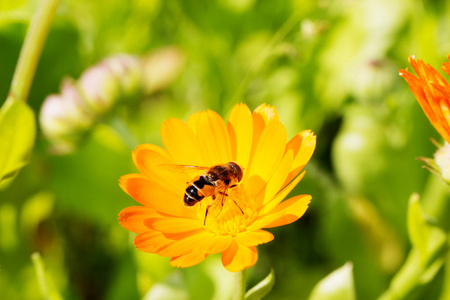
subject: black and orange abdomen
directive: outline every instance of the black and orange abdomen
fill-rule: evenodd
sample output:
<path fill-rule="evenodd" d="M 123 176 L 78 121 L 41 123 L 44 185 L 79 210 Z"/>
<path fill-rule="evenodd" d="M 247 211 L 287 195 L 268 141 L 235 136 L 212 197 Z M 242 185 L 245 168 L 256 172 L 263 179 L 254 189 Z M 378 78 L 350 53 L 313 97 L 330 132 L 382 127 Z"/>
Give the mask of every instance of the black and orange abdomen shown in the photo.
<path fill-rule="evenodd" d="M 202 175 L 196 180 L 191 183 L 187 188 L 184 195 L 184 202 L 186 206 L 192 206 L 203 199 L 206 196 L 210 196 L 209 193 L 204 194 L 207 189 L 203 189 L 207 186 L 213 186 L 213 183 L 210 182 L 206 180 L 204 176 Z"/>

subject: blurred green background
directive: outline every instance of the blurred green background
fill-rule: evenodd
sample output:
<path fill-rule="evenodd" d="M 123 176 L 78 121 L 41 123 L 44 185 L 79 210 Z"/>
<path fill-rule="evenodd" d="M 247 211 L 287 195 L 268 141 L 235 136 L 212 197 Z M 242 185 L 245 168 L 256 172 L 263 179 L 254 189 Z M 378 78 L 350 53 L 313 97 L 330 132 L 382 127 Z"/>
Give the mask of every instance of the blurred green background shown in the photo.
<path fill-rule="evenodd" d="M 28 101 L 37 115 L 46 96 L 60 91 L 60 84 L 65 77 L 79 78 L 85 69 L 114 54 L 123 53 L 142 55 L 165 46 L 173 46 L 183 53 L 184 62 L 173 81 L 163 89 L 119 104 L 93 126 L 77 150 L 67 155 L 54 155 L 49 150 L 49 143 L 40 131 L 29 164 L 14 178 L 0 187 L 0 298 L 5 299 L 43 299 L 30 255 L 36 251 L 41 253 L 49 277 L 64 299 L 164 299 L 164 291 L 170 289 L 172 299 L 223 299 L 230 283 L 217 255 L 197 266 L 181 270 L 170 267 L 168 259 L 136 251 L 132 243 L 133 235 L 118 225 L 117 216 L 121 209 L 136 203 L 118 187 L 118 177 L 135 171 L 131 158 L 131 149 L 142 143 L 162 144 L 159 135 L 161 123 L 170 116 L 186 120 L 191 113 L 206 109 L 215 110 L 225 118 L 235 103 L 245 102 L 252 110 L 262 103 L 269 103 L 277 108 L 290 137 L 304 129 L 312 129 L 317 135 L 317 148 L 304 178 L 294 192 L 311 194 L 313 199 L 309 209 L 300 220 L 290 225 L 272 229 L 276 240 L 258 247 L 259 261 L 249 272 L 248 286 L 256 284 L 274 267 L 277 282 L 266 299 L 307 299 L 315 284 L 325 276 L 348 261 L 353 263 L 357 299 L 375 299 L 387 288 L 392 277 L 402 264 L 410 248 L 406 225 L 407 200 L 413 192 L 419 193 L 425 210 L 435 215 L 445 215 L 449 209 L 435 206 L 436 199 L 447 197 L 448 188 L 423 167 L 416 157 L 431 157 L 435 149 L 429 138 L 442 141 L 424 115 L 397 69 L 408 67 L 407 56 L 413 54 L 438 68 L 450 52 L 450 2 L 434 0 L 326 0 L 278 1 L 250 0 L 178 1 L 144 0 L 62 0 L 42 55 Z M 29 21 L 38 4 L 37 0 L 1 0 L 0 8 L 0 102 L 5 100 Z M 438 299 L 444 274 L 442 270 L 434 280 L 417 293 L 417 299 Z M 441 226 L 450 228 L 442 217 Z"/>

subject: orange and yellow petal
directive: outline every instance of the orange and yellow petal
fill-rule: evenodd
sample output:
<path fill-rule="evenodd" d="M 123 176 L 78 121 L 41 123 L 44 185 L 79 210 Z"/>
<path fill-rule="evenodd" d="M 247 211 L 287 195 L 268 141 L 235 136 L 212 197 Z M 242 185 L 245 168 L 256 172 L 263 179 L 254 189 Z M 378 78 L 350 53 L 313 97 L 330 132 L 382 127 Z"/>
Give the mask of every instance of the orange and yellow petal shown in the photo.
<path fill-rule="evenodd" d="M 120 225 L 131 232 L 140 233 L 147 231 L 149 229 L 144 224 L 144 220 L 148 218 L 158 216 L 158 213 L 153 209 L 142 206 L 131 206 L 133 207 L 128 207 L 122 210 L 119 214 L 119 218 L 118 218 Z"/>
<path fill-rule="evenodd" d="M 183 205 L 184 186 L 175 189 L 171 188 L 164 184 L 159 182 L 153 181 L 142 176 L 133 176 L 127 175 L 121 178 L 121 187 L 135 200 L 145 206 L 164 213 L 171 215 L 189 218 L 196 218 L 196 212 Z"/>
<path fill-rule="evenodd" d="M 145 220 L 145 225 L 146 227 L 154 230 L 163 232 L 168 233 L 178 233 L 191 231 L 203 228 L 203 221 L 195 218 L 183 218 L 165 215 L 159 215 L 153 218 L 150 217 Z"/>
<path fill-rule="evenodd" d="M 248 168 L 249 161 L 251 153 L 253 141 L 253 121 L 251 113 L 248 107 L 244 104 L 236 104 L 233 108 L 228 119 L 227 127 L 230 138 L 231 147 L 233 160 L 239 165 L 244 168 L 244 170 Z"/>
<path fill-rule="evenodd" d="M 287 177 L 283 185 L 284 186 L 290 182 L 296 177 L 309 161 L 315 149 L 316 145 L 316 137 L 313 132 L 309 130 L 306 130 L 301 132 L 295 136 L 290 140 L 286 146 L 286 153 L 293 151 L 294 159 L 291 168 Z"/>
<path fill-rule="evenodd" d="M 257 251 L 255 247 L 248 247 L 240 244 L 234 240 L 231 244 L 226 250 L 222 252 L 222 262 L 225 268 L 226 269 L 231 272 L 237 272 L 249 267 L 253 266 L 256 262 L 258 257 Z"/>
<path fill-rule="evenodd" d="M 256 246 L 262 244 L 267 243 L 273 240 L 274 238 L 273 234 L 267 231 L 263 230 L 256 230 L 254 231 L 246 231 L 239 233 L 236 237 L 236 241 L 240 244 L 247 247 Z"/>
<path fill-rule="evenodd" d="M 200 263 L 201 262 L 208 256 L 207 254 L 195 252 L 192 252 L 181 256 L 175 257 L 174 257 L 170 260 L 170 264 L 174 267 L 184 268 L 193 266 Z"/>
<path fill-rule="evenodd" d="M 175 164 L 187 165 L 206 166 L 208 162 L 203 158 L 201 145 L 197 137 L 189 126 L 179 119 L 171 118 L 163 123 L 161 129 L 161 137 L 165 148 Z"/>
<path fill-rule="evenodd" d="M 219 164 L 223 164 L 232 161 L 232 154 L 230 140 L 225 122 L 223 120 L 216 112 L 209 110 L 195 114 L 197 115 L 196 119 L 191 126 L 195 126 L 195 131 L 197 135 L 198 141 L 201 146 L 203 157 L 206 163 L 202 166 L 211 166 Z"/>
<path fill-rule="evenodd" d="M 156 253 L 162 256 L 171 257 L 180 256 L 190 252 L 195 248 L 202 244 L 205 241 L 212 238 L 213 235 L 209 232 L 205 230 L 196 231 L 189 233 L 185 233 L 183 238 L 174 240 L 173 243 L 157 249 Z M 164 234 L 165 237 L 168 237 L 167 234 Z"/>
<path fill-rule="evenodd" d="M 289 173 L 293 160 L 293 151 L 288 151 L 290 152 L 286 153 L 274 171 L 272 176 L 266 185 L 264 189 L 261 190 L 255 198 L 254 203 L 256 209 L 258 210 L 263 207 L 274 198 L 275 195 L 279 192 Z"/>
<path fill-rule="evenodd" d="M 301 180 L 303 177 L 305 173 L 305 171 L 304 171 L 299 175 L 292 181 L 280 191 L 272 198 L 262 206 L 259 212 L 259 215 L 264 215 L 268 213 L 277 206 L 280 202 L 284 200 L 287 196 L 295 187 Z"/>
<path fill-rule="evenodd" d="M 427 117 L 442 137 L 448 142 L 450 142 L 450 128 L 448 116 L 449 104 L 448 91 L 450 86 L 440 74 L 434 68 L 420 60 L 415 60 L 412 56 L 408 58 L 410 63 L 417 74 L 418 78 L 405 69 L 400 71 L 400 75 L 405 79 Z M 446 64 L 444 64 L 443 68 L 444 72 L 448 68 Z"/>
<path fill-rule="evenodd" d="M 298 195 L 282 202 L 279 204 L 271 211 L 267 214 L 259 217 L 253 224 L 248 227 L 248 230 L 255 230 L 261 228 L 269 228 L 276 227 L 288 224 L 293 222 L 300 218 L 306 211 L 311 200 L 311 195 Z"/>
<path fill-rule="evenodd" d="M 144 252 L 153 253 L 157 253 L 160 249 L 168 246 L 174 243 L 175 241 L 167 238 L 160 232 L 152 230 L 148 230 L 144 232 L 137 235 L 134 240 L 134 245 L 140 250 Z"/>
<path fill-rule="evenodd" d="M 176 189 L 184 185 L 190 178 L 186 173 L 173 171 L 165 169 L 164 166 L 174 164 L 165 150 L 155 145 L 147 144 L 141 144 L 132 153 L 134 163 L 138 170 L 146 177 L 154 181 L 160 182 L 166 185 Z"/>
<path fill-rule="evenodd" d="M 244 176 L 242 183 L 243 188 L 247 191 L 247 197 L 255 197 L 261 190 L 272 176 L 275 169 L 279 164 L 284 154 L 286 142 L 286 131 L 284 126 L 279 122 L 274 121 L 268 123 L 266 127 L 263 130 L 258 140 L 257 145 L 253 148 L 252 155 L 248 169 Z"/>

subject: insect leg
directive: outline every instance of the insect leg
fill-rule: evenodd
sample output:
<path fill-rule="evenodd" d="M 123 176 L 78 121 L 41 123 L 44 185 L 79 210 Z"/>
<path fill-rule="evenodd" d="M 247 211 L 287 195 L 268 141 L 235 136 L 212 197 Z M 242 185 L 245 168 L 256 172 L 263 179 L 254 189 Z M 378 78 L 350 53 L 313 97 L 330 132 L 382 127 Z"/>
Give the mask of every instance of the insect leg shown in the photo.
<path fill-rule="evenodd" d="M 208 205 L 206 209 L 204 220 L 204 224 L 203 225 L 207 224 L 206 223 L 206 219 L 208 214 L 209 209 L 212 205 L 213 204 L 215 199 L 215 195 L 212 195 L 212 199 L 213 201 L 209 204 Z"/>

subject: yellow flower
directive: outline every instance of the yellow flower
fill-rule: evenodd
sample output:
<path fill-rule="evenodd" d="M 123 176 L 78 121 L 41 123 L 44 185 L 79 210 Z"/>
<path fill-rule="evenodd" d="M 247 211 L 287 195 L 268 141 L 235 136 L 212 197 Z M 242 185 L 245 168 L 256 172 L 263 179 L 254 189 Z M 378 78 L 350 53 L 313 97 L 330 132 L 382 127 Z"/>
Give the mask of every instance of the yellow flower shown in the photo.
<path fill-rule="evenodd" d="M 300 181 L 305 172 L 299 174 L 311 157 L 315 148 L 316 136 L 309 130 L 300 132 L 287 142 L 286 131 L 275 108 L 264 104 L 260 106 L 252 113 L 245 104 L 238 104 L 231 110 L 227 125 L 216 112 L 208 110 L 191 115 L 187 122 L 172 118 L 162 124 L 161 135 L 165 149 L 154 145 L 146 144 L 138 146 L 133 153 L 133 161 L 140 173 L 125 175 L 120 180 L 120 185 L 125 192 L 142 205 L 125 208 L 119 215 L 120 224 L 125 228 L 138 234 L 134 241 L 137 248 L 143 251 L 171 258 L 171 265 L 178 267 L 188 267 L 198 264 L 210 254 L 221 253 L 224 267 L 232 273 L 253 266 L 257 260 L 256 246 L 270 241 L 274 238 L 271 233 L 261 229 L 280 226 L 294 222 L 304 214 L 311 199 L 311 195 L 299 195 L 282 201 Z M 187 188 L 203 171 L 189 172 L 177 172 L 166 167 L 176 165 L 186 165 L 210 167 L 236 162 L 243 171 L 243 178 L 237 185 L 228 189 L 224 198 L 223 205 L 211 205 L 208 214 L 205 218 L 206 209 L 214 201 L 219 201 L 220 193 L 214 200 L 211 195 L 189 207 L 182 203 Z"/>
<path fill-rule="evenodd" d="M 405 69 L 399 70 L 401 76 L 405 79 L 427 117 L 438 132 L 449 144 L 450 142 L 450 86 L 441 74 L 431 66 L 423 62 L 423 60 L 416 60 L 413 55 L 408 58 L 410 64 L 418 75 L 418 78 Z M 448 62 L 443 64 L 441 70 L 450 75 L 450 62 Z"/>

